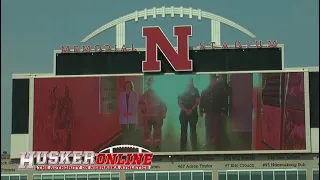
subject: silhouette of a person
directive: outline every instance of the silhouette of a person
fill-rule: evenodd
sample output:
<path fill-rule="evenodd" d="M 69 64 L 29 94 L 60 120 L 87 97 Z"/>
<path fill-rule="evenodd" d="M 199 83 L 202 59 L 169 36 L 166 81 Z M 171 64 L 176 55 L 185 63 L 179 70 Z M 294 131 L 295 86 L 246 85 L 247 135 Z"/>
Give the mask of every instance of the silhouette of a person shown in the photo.
<path fill-rule="evenodd" d="M 52 89 L 51 94 L 51 112 L 50 117 L 52 125 L 52 127 L 53 137 L 56 143 L 58 150 L 64 150 L 66 151 L 71 150 L 71 140 L 72 130 L 74 126 L 73 106 L 73 102 L 71 97 L 69 88 L 65 85 L 64 92 L 62 95 L 57 95 L 57 89 L 60 89 L 56 86 L 55 85 Z"/>

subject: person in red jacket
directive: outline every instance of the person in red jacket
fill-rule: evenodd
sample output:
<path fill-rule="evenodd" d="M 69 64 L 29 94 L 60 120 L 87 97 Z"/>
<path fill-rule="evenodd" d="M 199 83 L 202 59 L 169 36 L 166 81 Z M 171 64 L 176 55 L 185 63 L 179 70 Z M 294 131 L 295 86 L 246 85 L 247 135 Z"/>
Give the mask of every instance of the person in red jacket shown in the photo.
<path fill-rule="evenodd" d="M 148 88 L 139 99 L 139 108 L 142 114 L 143 114 L 142 119 L 142 123 L 144 131 L 143 136 L 143 143 L 146 148 L 150 148 L 150 146 L 156 146 L 156 147 L 159 151 L 160 149 L 162 134 L 162 129 L 163 121 L 166 117 L 167 109 L 166 105 L 162 99 L 156 94 L 153 88 L 154 80 L 153 78 L 149 78 L 148 81 Z M 153 129 L 153 135 L 152 133 L 151 135 L 152 131 Z"/>

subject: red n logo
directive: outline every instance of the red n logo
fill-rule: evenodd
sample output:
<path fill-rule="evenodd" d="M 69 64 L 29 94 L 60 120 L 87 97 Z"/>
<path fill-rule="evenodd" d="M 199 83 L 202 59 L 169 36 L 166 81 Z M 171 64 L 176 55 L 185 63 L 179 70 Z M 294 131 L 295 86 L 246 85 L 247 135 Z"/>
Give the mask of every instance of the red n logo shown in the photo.
<path fill-rule="evenodd" d="M 178 26 L 174 28 L 174 37 L 177 37 L 177 52 L 164 34 L 160 27 L 143 27 L 142 32 L 146 40 L 146 59 L 142 63 L 142 72 L 161 72 L 161 64 L 157 57 L 157 48 L 159 48 L 175 71 L 193 71 L 193 66 L 192 61 L 189 57 L 189 36 L 192 36 L 192 26 Z"/>

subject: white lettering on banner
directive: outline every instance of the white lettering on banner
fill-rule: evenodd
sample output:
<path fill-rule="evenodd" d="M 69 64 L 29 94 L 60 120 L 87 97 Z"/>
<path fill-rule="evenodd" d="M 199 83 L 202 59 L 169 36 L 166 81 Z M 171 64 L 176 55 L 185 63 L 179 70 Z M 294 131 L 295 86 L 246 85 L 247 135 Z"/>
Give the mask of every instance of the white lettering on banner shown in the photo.
<path fill-rule="evenodd" d="M 93 49 L 88 49 L 92 47 L 90 46 L 83 46 L 79 49 L 79 45 L 74 45 L 70 47 L 69 45 L 64 46 L 63 44 L 61 47 L 61 53 L 72 53 L 100 52 L 125 52 L 130 51 L 132 52 L 137 51 L 133 44 L 131 44 L 130 48 L 128 47 L 124 44 L 121 48 L 117 48 L 116 44 L 111 49 L 111 45 L 107 44 L 103 45 L 99 44 L 95 44 Z M 230 49 L 239 49 L 258 48 L 262 48 L 263 46 L 263 41 L 261 40 L 256 40 L 254 43 L 247 41 L 243 43 L 239 41 L 235 41 L 231 43 L 229 42 L 223 42 L 221 46 L 216 46 L 216 42 L 211 42 L 207 43 L 201 42 L 199 44 L 200 50 L 213 49 L 220 48 L 225 49 L 229 49 L 229 46 L 233 45 L 234 46 Z M 267 43 L 266 47 L 269 48 L 276 48 L 277 46 L 277 40 L 268 40 Z M 73 52 L 72 50 L 73 47 Z"/>
<path fill-rule="evenodd" d="M 76 164 L 82 164 L 82 162 L 81 161 L 83 152 L 81 151 L 76 152 L 75 150 L 74 154 L 72 164 L 78 165 Z"/>
<path fill-rule="evenodd" d="M 25 169 L 48 170 L 55 170 L 59 169 L 68 170 L 91 169 L 97 170 L 102 169 L 150 169 L 152 163 L 153 153 L 146 149 L 138 146 L 130 145 L 120 145 L 116 146 L 113 146 L 103 150 L 97 154 L 93 151 L 52 151 L 22 152 L 20 154 L 20 162 L 19 169 Z M 109 149 L 125 148 L 123 147 L 129 147 L 133 148 L 138 149 L 137 152 L 127 153 L 103 153 L 106 151 L 114 152 Z M 34 165 L 34 159 L 36 159 L 36 163 Z M 143 152 L 142 150 L 146 151 L 148 152 Z M 72 158 L 72 160 L 69 159 Z"/>
<path fill-rule="evenodd" d="M 48 152 L 46 151 L 39 151 L 41 152 L 36 152 L 36 158 L 37 156 L 36 160 L 37 164 L 42 165 L 46 164 L 47 162 L 47 158 Z"/>
<path fill-rule="evenodd" d="M 94 161 L 95 156 L 96 155 L 91 152 L 85 151 L 84 150 L 83 157 L 84 155 L 84 160 L 83 164 L 85 165 L 90 164 L 94 164 L 95 160 Z"/>
<path fill-rule="evenodd" d="M 71 163 L 69 159 L 69 155 L 71 154 L 71 151 L 61 151 L 60 154 L 60 163 L 58 164 L 70 165 Z"/>
<path fill-rule="evenodd" d="M 91 151 L 85 151 L 87 152 L 79 151 L 73 151 L 75 152 L 69 151 L 62 151 L 60 152 L 56 151 L 48 152 L 44 151 L 40 151 L 38 152 L 21 152 L 20 155 L 20 162 L 19 169 L 33 169 L 35 168 L 34 163 L 34 158 L 36 158 L 36 164 L 39 165 L 70 165 L 71 163 L 70 159 L 69 158 L 72 152 L 73 156 L 74 154 L 72 164 L 82 164 L 82 157 L 84 157 L 84 164 L 94 164 L 94 162 L 95 152 Z"/>
<path fill-rule="evenodd" d="M 57 151 L 53 151 L 49 153 L 48 156 L 49 158 L 48 163 L 51 164 L 57 164 L 59 160 L 59 156 L 58 158 L 59 154 L 59 152 Z"/>
<path fill-rule="evenodd" d="M 19 169 L 34 169 L 34 158 L 35 152 L 21 152 L 20 155 L 20 162 Z"/>

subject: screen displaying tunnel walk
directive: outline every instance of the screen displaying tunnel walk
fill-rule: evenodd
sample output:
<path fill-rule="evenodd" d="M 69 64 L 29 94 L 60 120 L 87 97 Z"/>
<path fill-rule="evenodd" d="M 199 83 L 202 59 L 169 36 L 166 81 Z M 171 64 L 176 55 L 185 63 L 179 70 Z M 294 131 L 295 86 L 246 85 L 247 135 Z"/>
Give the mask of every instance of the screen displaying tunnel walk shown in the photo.
<path fill-rule="evenodd" d="M 93 150 L 97 152 L 114 145 L 129 144 L 144 147 L 154 152 L 177 152 L 208 151 L 212 152 L 221 151 L 264 150 L 306 150 L 306 142 L 305 113 L 304 104 L 304 74 L 300 72 L 291 72 L 281 73 L 270 73 L 213 74 L 199 75 L 164 75 L 130 76 L 78 77 L 68 77 L 36 78 L 34 82 L 34 151 L 53 149 L 58 150 Z M 119 152 L 131 152 L 132 149 L 121 148 Z"/>

